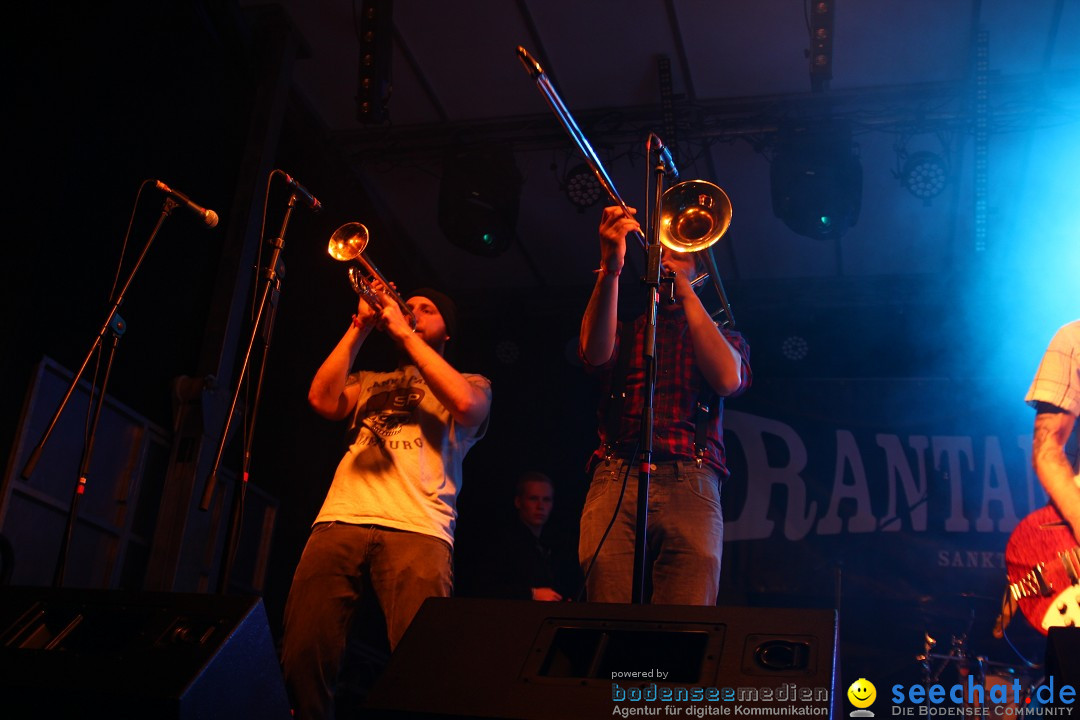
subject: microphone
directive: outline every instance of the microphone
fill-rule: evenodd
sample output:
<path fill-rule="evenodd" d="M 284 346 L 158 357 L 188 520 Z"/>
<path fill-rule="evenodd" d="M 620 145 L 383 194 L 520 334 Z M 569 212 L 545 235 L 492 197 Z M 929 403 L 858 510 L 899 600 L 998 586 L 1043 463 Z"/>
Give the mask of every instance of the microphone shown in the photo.
<path fill-rule="evenodd" d="M 664 164 L 665 172 L 670 176 L 677 180 L 679 177 L 679 173 L 669 149 L 659 138 L 655 136 L 661 160 Z"/>
<path fill-rule="evenodd" d="M 210 228 L 217 226 L 219 219 L 218 214 L 214 211 L 203 207 L 195 203 L 184 194 L 171 188 L 160 180 L 155 180 L 156 188 L 179 201 L 202 218 L 203 222 Z"/>
<path fill-rule="evenodd" d="M 322 206 L 321 202 L 316 198 L 294 178 L 287 173 L 282 172 L 285 181 L 305 203 L 311 209 L 315 212 L 321 211 Z"/>

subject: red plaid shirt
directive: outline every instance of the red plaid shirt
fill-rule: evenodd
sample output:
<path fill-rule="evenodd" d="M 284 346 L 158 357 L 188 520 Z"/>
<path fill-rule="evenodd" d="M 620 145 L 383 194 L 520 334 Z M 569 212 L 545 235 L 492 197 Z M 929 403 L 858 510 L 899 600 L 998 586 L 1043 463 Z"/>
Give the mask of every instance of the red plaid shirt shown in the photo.
<path fill-rule="evenodd" d="M 696 410 L 698 399 L 703 396 L 715 398 L 696 363 L 694 349 L 684 312 L 657 312 L 656 344 L 656 382 L 654 391 L 653 460 L 695 460 Z M 604 391 L 598 414 L 600 421 L 599 434 L 601 443 L 590 459 L 589 471 L 613 449 L 630 451 L 640 440 L 645 375 L 643 357 L 645 315 L 636 319 L 625 385 L 626 395 L 616 437 L 608 438 L 607 417 L 610 400 L 612 375 L 619 355 L 622 330 L 621 322 L 611 358 L 601 366 L 591 367 L 591 371 L 602 374 Z M 706 424 L 706 445 L 703 461 L 725 478 L 731 473 L 727 470 L 722 428 L 722 399 L 717 398 L 715 413 Z M 742 383 L 731 396 L 741 394 L 750 386 L 752 377 L 749 361 L 749 345 L 739 332 L 720 330 L 742 359 Z"/>

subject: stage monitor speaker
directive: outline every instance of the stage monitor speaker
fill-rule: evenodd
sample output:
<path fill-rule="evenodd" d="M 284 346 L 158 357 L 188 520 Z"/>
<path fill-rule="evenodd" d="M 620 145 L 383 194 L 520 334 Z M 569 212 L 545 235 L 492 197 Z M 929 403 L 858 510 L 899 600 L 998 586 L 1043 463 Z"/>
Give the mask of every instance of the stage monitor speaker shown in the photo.
<path fill-rule="evenodd" d="M 1045 673 L 1048 678 L 1054 678 L 1055 686 L 1059 688 L 1064 684 L 1070 685 L 1080 693 L 1080 627 L 1053 627 L 1048 629 L 1045 663 Z"/>
<path fill-rule="evenodd" d="M 187 719 L 289 718 L 291 714 L 263 603 L 258 597 L 11 587 L 0 589 L 0 696 L 6 717 L 85 717 Z"/>
<path fill-rule="evenodd" d="M 368 696 L 366 711 L 380 718 L 501 718 L 519 720 L 610 717 L 616 713 L 686 715 L 710 705 L 714 714 L 740 712 L 735 708 L 817 708 L 817 715 L 834 715 L 839 671 L 836 652 L 838 632 L 836 611 L 825 610 L 558 603 L 464 598 L 427 599 Z"/>

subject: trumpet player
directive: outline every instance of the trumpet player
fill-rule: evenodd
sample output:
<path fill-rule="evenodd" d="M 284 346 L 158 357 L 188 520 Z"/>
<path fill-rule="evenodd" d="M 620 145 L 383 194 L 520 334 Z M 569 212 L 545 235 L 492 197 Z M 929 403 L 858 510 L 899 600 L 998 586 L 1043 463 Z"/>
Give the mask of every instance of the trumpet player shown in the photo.
<path fill-rule="evenodd" d="M 456 311 L 450 298 L 431 289 L 417 290 L 404 302 L 381 282 L 376 285 L 377 309 L 362 298 L 342 337 L 315 374 L 307 399 L 316 413 L 331 420 L 350 419 L 350 443 L 337 468 L 294 575 L 285 610 L 282 664 L 296 718 L 334 718 L 334 691 L 354 614 L 366 595 L 372 593 L 384 615 L 389 648 L 393 650 L 426 597 L 451 595 L 451 562 L 456 514 L 456 499 L 462 483 L 462 461 L 467 451 L 486 433 L 491 397 L 490 381 L 480 375 L 461 373 L 443 357 L 446 345 L 456 334 Z M 400 351 L 400 365 L 392 372 L 351 371 L 358 354 L 368 337 L 375 331 L 385 333 Z M 415 318 L 415 330 L 402 312 L 404 304 Z"/>
<path fill-rule="evenodd" d="M 720 486 L 728 475 L 722 435 L 722 399 L 742 393 L 750 384 L 749 348 L 741 334 L 717 327 L 691 285 L 698 269 L 697 253 L 679 253 L 663 248 L 662 267 L 674 276 L 674 304 L 661 302 L 656 322 L 653 450 L 648 503 L 647 552 L 644 581 L 645 600 L 658 604 L 715 605 L 718 596 L 723 534 Z M 614 205 L 603 210 L 599 231 L 601 263 L 580 329 L 580 354 L 588 370 L 601 376 L 608 391 L 600 410 L 599 445 L 589 461 L 591 482 L 580 521 L 579 561 L 586 575 L 587 600 L 594 602 L 632 602 L 639 448 L 644 397 L 644 314 L 631 323 L 619 323 L 617 316 L 619 279 L 624 263 L 627 233 L 641 230 L 637 221 Z"/>

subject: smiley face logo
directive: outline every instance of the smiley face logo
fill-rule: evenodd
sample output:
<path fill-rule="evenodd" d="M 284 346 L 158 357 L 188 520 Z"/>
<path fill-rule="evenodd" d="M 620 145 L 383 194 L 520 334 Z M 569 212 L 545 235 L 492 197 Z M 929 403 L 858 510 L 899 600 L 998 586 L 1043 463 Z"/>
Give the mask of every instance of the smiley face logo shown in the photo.
<path fill-rule="evenodd" d="M 863 709 L 871 706 L 876 698 L 876 688 L 872 683 L 864 678 L 859 678 L 848 688 L 847 695 L 850 703 L 857 708 Z"/>

